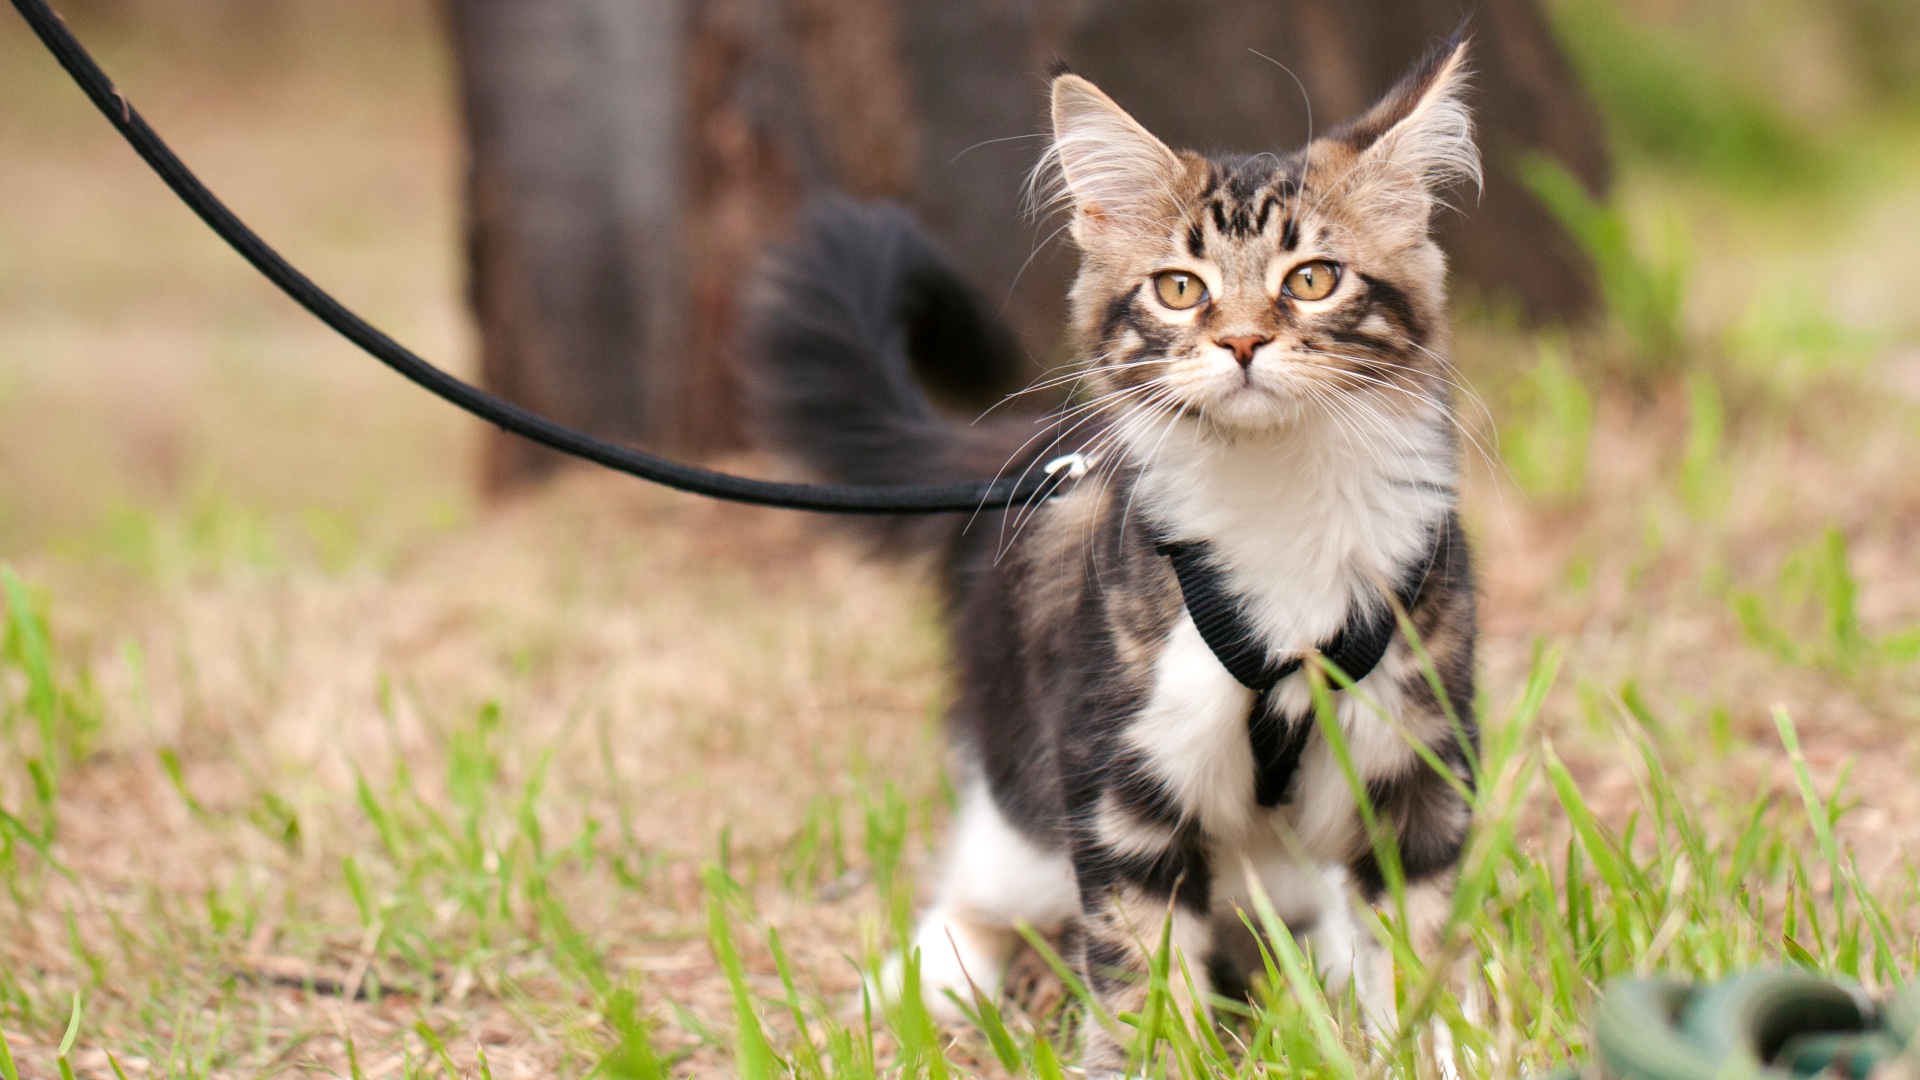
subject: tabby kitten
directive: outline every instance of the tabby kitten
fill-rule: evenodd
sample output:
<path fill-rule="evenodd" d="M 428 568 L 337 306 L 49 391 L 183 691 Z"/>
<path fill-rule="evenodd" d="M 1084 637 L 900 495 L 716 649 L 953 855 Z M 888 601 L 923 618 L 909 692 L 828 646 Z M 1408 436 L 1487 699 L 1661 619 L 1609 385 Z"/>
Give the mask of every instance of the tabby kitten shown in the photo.
<path fill-rule="evenodd" d="M 950 997 L 997 991 L 1022 919 L 1044 931 L 1070 929 L 1086 978 L 1111 1016 L 1138 1009 L 1163 925 L 1203 990 L 1246 974 L 1246 936 L 1235 913 L 1257 879 L 1295 933 L 1309 936 L 1336 986 L 1350 980 L 1376 1026 L 1392 1024 L 1391 978 L 1358 905 L 1381 899 L 1385 882 L 1340 764 L 1316 727 L 1302 657 L 1318 651 L 1361 681 L 1334 697 L 1347 748 L 1412 885 L 1442 899 L 1468 825 L 1473 692 L 1474 602 L 1466 544 L 1456 517 L 1458 450 L 1450 410 L 1443 258 L 1428 229 L 1445 188 L 1479 176 L 1470 115 L 1462 101 L 1465 42 L 1438 48 L 1370 111 L 1295 153 L 1213 158 L 1169 149 L 1088 81 L 1066 72 L 1052 80 L 1052 166 L 1084 261 L 1070 298 L 1082 392 L 1034 438 L 1031 424 L 949 425 L 919 388 L 975 363 L 1006 364 L 1013 340 L 901 210 L 822 204 L 764 277 L 750 324 L 755 396 L 766 434 L 823 475 L 849 483 L 964 479 L 1001 467 L 1054 472 L 1055 497 L 1016 512 L 882 525 L 896 544 L 940 550 L 959 671 L 951 722 L 962 794 L 939 894 L 915 934 L 928 1007 L 955 1017 Z M 1125 1067 L 1124 1034 L 1089 1024 L 1085 1064 L 1095 1072 Z M 1404 609 L 1439 678 L 1430 682 L 1393 618 Z M 1448 778 L 1421 761 L 1415 742 L 1447 766 Z"/>

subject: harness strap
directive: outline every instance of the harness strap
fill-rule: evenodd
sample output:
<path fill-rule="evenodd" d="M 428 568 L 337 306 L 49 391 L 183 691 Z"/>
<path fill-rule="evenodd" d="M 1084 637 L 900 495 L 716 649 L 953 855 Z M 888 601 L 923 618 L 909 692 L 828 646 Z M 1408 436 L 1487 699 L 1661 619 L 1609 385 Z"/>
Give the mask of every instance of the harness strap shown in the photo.
<path fill-rule="evenodd" d="M 1306 718 L 1292 722 L 1272 710 L 1268 705 L 1269 691 L 1258 691 L 1248 718 L 1249 737 L 1254 759 L 1255 798 L 1259 806 L 1270 808 L 1289 802 L 1288 791 L 1313 729 L 1313 724 Z"/>
<path fill-rule="evenodd" d="M 1242 684 L 1262 694 L 1302 666 L 1302 657 L 1291 657 L 1276 664 L 1257 631 L 1249 624 L 1242 599 L 1227 588 L 1222 575 L 1212 559 L 1211 545 L 1204 541 L 1178 541 L 1159 544 L 1157 551 L 1169 559 L 1177 577 L 1187 609 L 1200 634 L 1220 663 Z"/>
<path fill-rule="evenodd" d="M 1158 544 L 1156 550 L 1170 560 L 1188 613 L 1212 653 L 1236 680 L 1256 692 L 1247 722 L 1255 765 L 1256 799 L 1264 808 L 1287 802 L 1287 792 L 1313 730 L 1310 722 L 1280 717 L 1267 706 L 1272 689 L 1283 679 L 1301 669 L 1305 656 L 1297 655 L 1276 661 L 1247 614 L 1245 600 L 1230 589 L 1206 541 L 1169 541 Z M 1316 651 L 1356 683 L 1365 678 L 1384 657 L 1396 628 L 1395 611 L 1375 605 L 1356 605 L 1346 625 Z M 1402 609 L 1410 611 L 1418 599 L 1437 546 L 1445 542 L 1445 529 L 1437 529 L 1428 551 L 1395 592 Z"/>

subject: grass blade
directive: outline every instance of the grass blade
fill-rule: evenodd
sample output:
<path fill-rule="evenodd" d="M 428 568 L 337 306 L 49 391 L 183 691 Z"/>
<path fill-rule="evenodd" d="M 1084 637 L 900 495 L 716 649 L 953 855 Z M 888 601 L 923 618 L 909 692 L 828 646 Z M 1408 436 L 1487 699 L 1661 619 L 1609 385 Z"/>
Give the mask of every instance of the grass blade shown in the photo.
<path fill-rule="evenodd" d="M 738 891 L 720 866 L 709 866 L 705 875 L 709 893 L 709 942 L 729 986 L 736 1015 L 735 1067 L 742 1080 L 775 1080 L 777 1061 L 754 1006 L 743 962 L 736 945 L 722 897 Z"/>
<path fill-rule="evenodd" d="M 1830 870 L 1836 918 L 1840 913 L 1846 893 L 1842 888 L 1841 857 L 1833 830 L 1834 814 L 1832 801 L 1822 799 L 1815 786 L 1799 742 L 1796 729 L 1787 711 L 1781 707 L 1775 707 L 1773 714 L 1776 726 L 1794 772 L 1795 780 L 1822 855 Z"/>
<path fill-rule="evenodd" d="M 1248 866 L 1246 870 L 1247 885 L 1263 930 L 1265 941 L 1279 965 L 1291 994 L 1305 1014 L 1316 1047 L 1336 1080 L 1354 1080 L 1357 1069 L 1339 1035 L 1329 1004 L 1305 957 L 1272 905 L 1271 900 L 1257 874 Z"/>
<path fill-rule="evenodd" d="M 4 1032 L 0 1030 L 0 1080 L 20 1080 L 19 1073 Z"/>

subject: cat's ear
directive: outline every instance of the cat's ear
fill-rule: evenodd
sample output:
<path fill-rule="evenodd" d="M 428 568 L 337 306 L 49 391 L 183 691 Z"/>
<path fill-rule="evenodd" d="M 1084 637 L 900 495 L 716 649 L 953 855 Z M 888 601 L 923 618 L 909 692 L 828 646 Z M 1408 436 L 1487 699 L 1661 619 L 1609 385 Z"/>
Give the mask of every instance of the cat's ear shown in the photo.
<path fill-rule="evenodd" d="M 1074 234 L 1083 246 L 1117 230 L 1129 231 L 1160 220 L 1173 211 L 1175 186 L 1184 169 L 1178 156 L 1092 83 L 1069 72 L 1054 77 L 1050 94 L 1053 129 L 1052 160 L 1059 173 L 1062 200 L 1072 204 Z"/>
<path fill-rule="evenodd" d="M 1343 143 L 1356 155 L 1355 192 L 1377 212 L 1400 216 L 1424 231 L 1433 208 L 1448 189 L 1464 183 L 1481 184 L 1481 170 L 1471 110 L 1464 99 L 1469 77 L 1467 57 L 1470 42 L 1463 33 L 1431 51 L 1372 108 L 1327 137 Z"/>

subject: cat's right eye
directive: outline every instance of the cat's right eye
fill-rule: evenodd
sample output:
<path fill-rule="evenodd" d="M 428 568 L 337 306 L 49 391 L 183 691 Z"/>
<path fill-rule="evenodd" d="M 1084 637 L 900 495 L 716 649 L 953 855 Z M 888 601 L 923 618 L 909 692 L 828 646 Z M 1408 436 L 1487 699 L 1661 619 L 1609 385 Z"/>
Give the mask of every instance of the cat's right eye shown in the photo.
<path fill-rule="evenodd" d="M 1157 274 L 1154 279 L 1155 291 L 1160 301 L 1169 308 L 1176 310 L 1185 310 L 1193 308 L 1208 298 L 1207 286 L 1197 275 L 1187 271 L 1173 270 Z"/>

